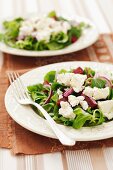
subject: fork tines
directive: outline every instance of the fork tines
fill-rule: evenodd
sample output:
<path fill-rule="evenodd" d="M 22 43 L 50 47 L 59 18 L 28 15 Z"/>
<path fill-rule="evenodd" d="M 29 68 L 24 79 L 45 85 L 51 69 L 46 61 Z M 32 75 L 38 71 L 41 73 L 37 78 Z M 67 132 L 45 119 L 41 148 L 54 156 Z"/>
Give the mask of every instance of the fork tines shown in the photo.
<path fill-rule="evenodd" d="M 20 99 L 25 99 L 29 97 L 29 94 L 28 94 L 26 89 L 22 81 L 18 72 L 9 72 L 7 73 L 11 86 L 12 84 L 12 89 L 13 93 L 16 98 L 17 100 L 17 98 Z"/>

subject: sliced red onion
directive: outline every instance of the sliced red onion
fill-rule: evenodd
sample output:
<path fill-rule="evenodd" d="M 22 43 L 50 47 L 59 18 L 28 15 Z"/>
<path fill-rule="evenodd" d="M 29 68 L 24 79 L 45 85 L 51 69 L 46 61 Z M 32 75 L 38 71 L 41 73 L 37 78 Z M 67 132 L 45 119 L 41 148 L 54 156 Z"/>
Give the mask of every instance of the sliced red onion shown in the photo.
<path fill-rule="evenodd" d="M 75 69 L 74 68 L 73 73 L 78 74 L 83 74 L 84 72 L 82 68 L 80 67 L 79 67 Z"/>
<path fill-rule="evenodd" d="M 57 101 L 57 105 L 60 106 L 60 102 L 62 101 L 66 102 L 64 101 L 67 101 L 67 98 L 64 97 L 62 98 Z"/>
<path fill-rule="evenodd" d="M 106 86 L 112 87 L 112 82 L 107 78 L 103 76 L 99 76 L 98 78 L 99 78 L 106 81 Z"/>
<path fill-rule="evenodd" d="M 44 81 L 43 85 L 45 86 L 43 87 L 49 87 L 50 89 L 51 85 L 48 81 Z"/>
<path fill-rule="evenodd" d="M 69 88 L 71 89 L 66 90 L 63 95 L 64 97 L 68 97 L 70 95 L 74 92 L 73 88 Z"/>
<path fill-rule="evenodd" d="M 46 79 L 43 84 L 45 85 L 49 85 L 49 83 Z"/>
<path fill-rule="evenodd" d="M 97 108 L 97 102 L 91 97 L 89 97 L 87 96 L 83 94 L 81 95 L 85 97 L 85 102 L 86 100 L 88 104 L 92 109 Z"/>
<path fill-rule="evenodd" d="M 53 92 L 51 88 L 50 89 L 49 94 L 45 102 L 43 103 L 45 104 L 49 103 L 50 100 L 53 94 Z"/>

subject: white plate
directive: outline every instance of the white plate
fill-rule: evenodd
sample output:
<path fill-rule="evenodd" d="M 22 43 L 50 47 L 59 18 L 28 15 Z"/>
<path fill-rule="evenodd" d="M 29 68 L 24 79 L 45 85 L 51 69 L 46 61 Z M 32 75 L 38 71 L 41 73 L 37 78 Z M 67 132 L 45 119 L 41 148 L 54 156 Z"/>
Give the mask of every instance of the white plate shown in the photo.
<path fill-rule="evenodd" d="M 7 91 L 5 97 L 5 105 L 8 112 L 11 117 L 19 124 L 29 130 L 38 134 L 53 138 L 56 138 L 55 134 L 53 132 L 49 126 L 46 120 L 45 120 L 39 116 L 28 106 L 24 106 L 17 103 L 13 97 L 11 92 L 12 86 L 10 86 Z M 113 66 L 109 64 L 104 64 L 93 62 L 65 62 L 61 63 L 53 64 L 37 68 L 22 75 L 21 77 L 23 82 L 24 82 L 25 86 L 32 85 L 43 81 L 43 76 L 44 78 L 45 73 L 51 70 L 57 70 L 62 68 L 66 69 L 75 68 L 79 66 L 84 67 L 90 67 L 98 71 L 101 67 L 101 70 L 103 70 L 107 72 L 112 72 L 113 74 Z M 60 128 L 68 134 L 73 136 L 77 141 L 87 141 L 103 139 L 111 137 L 113 137 L 113 121 L 109 122 L 104 124 L 93 127 L 84 127 L 79 130 L 76 130 L 72 128 L 63 126 L 64 125 L 58 125 Z"/>
<path fill-rule="evenodd" d="M 79 37 L 78 41 L 69 46 L 65 48 L 60 50 L 48 51 L 34 51 L 24 50 L 12 48 L 8 46 L 2 42 L 0 42 L 0 50 L 3 52 L 15 55 L 30 57 L 39 57 L 48 56 L 48 57 L 50 56 L 66 54 L 73 52 L 75 52 L 85 48 L 89 46 L 95 42 L 98 38 L 99 35 L 94 24 L 89 20 L 85 18 L 81 17 L 78 17 L 77 15 L 76 20 L 78 22 L 85 22 L 91 25 L 91 28 L 88 29 L 84 31 L 84 32 L 80 38 Z M 1 26 L 2 24 L 2 23 L 0 24 Z"/>

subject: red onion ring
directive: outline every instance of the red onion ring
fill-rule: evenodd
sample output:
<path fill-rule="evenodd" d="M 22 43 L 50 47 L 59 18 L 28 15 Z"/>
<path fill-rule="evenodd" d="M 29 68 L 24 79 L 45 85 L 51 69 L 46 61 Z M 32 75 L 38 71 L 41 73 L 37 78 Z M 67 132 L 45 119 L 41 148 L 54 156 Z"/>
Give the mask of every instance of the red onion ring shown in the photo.
<path fill-rule="evenodd" d="M 98 78 L 99 78 L 106 81 L 106 86 L 112 87 L 112 82 L 107 78 L 103 76 L 99 76 Z"/>
<path fill-rule="evenodd" d="M 45 104 L 49 103 L 50 100 L 52 96 L 53 92 L 51 88 L 50 86 L 50 89 L 49 94 L 45 102 L 43 103 Z"/>

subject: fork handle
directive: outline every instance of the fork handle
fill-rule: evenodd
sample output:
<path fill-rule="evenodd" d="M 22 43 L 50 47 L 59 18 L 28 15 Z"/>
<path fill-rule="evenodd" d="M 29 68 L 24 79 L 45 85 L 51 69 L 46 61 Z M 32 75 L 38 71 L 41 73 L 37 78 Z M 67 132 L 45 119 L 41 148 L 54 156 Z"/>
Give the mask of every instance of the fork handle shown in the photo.
<path fill-rule="evenodd" d="M 31 103 L 38 108 L 42 113 L 44 117 L 45 117 L 49 124 L 51 128 L 61 143 L 64 145 L 72 146 L 75 145 L 76 140 L 75 142 L 75 140 L 71 138 L 66 135 L 59 129 L 57 124 L 46 111 L 43 107 L 38 104 L 34 102 Z"/>

